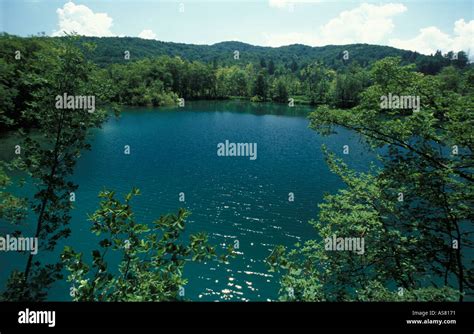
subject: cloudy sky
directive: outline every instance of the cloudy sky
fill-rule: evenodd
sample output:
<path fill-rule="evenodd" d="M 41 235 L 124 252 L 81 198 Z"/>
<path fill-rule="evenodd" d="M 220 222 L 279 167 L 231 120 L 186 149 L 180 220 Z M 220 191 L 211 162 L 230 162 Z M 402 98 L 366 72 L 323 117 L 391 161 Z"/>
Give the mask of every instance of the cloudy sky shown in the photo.
<path fill-rule="evenodd" d="M 474 53 L 474 0 L 448 0 L 376 1 L 286 0 L 167 0 L 163 1 L 141 0 L 49 1 L 43 0 L 0 0 L 0 31 L 23 36 L 44 32 L 54 36 L 73 31 L 83 35 L 96 36 L 137 36 L 150 39 L 199 44 L 211 44 L 222 41 L 236 40 L 262 46 L 278 46 L 299 43 L 314 46 L 333 44 L 366 43 L 388 45 L 429 54 L 439 49 L 443 51 L 469 51 L 472 60 Z"/>

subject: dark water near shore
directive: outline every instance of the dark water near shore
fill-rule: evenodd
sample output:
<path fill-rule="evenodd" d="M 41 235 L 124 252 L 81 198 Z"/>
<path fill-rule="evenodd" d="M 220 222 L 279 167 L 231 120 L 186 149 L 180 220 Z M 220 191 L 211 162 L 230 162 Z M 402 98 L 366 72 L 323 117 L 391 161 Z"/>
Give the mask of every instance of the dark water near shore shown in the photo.
<path fill-rule="evenodd" d="M 289 108 L 285 105 L 263 104 L 256 105 L 245 102 L 201 102 L 187 103 L 185 108 L 154 109 L 140 108 L 125 109 L 119 119 L 111 118 L 102 129 L 95 131 L 91 139 L 92 150 L 84 153 L 78 163 L 73 179 L 79 186 L 71 225 L 72 235 L 65 243 L 88 254 L 97 245 L 96 238 L 90 233 L 87 215 L 97 208 L 99 191 L 106 188 L 125 194 L 134 187 L 140 188 L 142 195 L 134 199 L 133 204 L 138 222 L 151 222 L 163 214 L 176 211 L 181 206 L 192 211 L 187 226 L 189 232 L 207 232 L 211 242 L 223 247 L 238 240 L 240 245 L 239 254 L 230 264 L 208 263 L 189 266 L 184 273 L 189 282 L 185 289 L 186 298 L 193 300 L 275 300 L 279 289 L 278 277 L 268 272 L 264 261 L 275 245 L 282 244 L 290 247 L 297 242 L 316 237 L 315 232 L 307 222 L 318 215 L 317 204 L 322 201 L 324 193 L 334 193 L 343 186 L 338 177 L 330 173 L 321 150 L 322 143 L 339 155 L 355 169 L 365 169 L 372 157 L 357 136 L 341 128 L 336 136 L 322 137 L 308 127 L 308 107 Z M 226 140 L 233 142 L 257 143 L 257 158 L 254 162 L 247 157 L 217 157 L 217 144 Z M 23 268 L 25 259 L 21 255 L 2 253 L 0 259 L 1 266 L 0 283 L 4 287 L 6 276 L 13 267 Z M 59 282 L 49 296 L 54 300 L 69 300 L 67 282 Z M 12 228 L 1 224 L 0 231 L 2 235 L 10 232 Z M 342 155 L 343 145 L 350 145 L 350 155 Z M 130 145 L 131 155 L 124 155 L 124 145 Z M 178 201 L 180 192 L 185 193 L 185 202 Z M 287 201 L 289 192 L 294 193 L 294 202 Z M 2 144 L 2 150 L 9 150 L 9 144 Z"/>

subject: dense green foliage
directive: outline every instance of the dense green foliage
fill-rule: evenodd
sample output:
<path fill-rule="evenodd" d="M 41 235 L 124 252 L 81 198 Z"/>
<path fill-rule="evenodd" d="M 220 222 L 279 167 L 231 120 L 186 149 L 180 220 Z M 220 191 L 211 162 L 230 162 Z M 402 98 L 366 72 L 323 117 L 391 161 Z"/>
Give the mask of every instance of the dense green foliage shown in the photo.
<path fill-rule="evenodd" d="M 69 273 L 68 281 L 72 282 L 71 295 L 75 301 L 165 301 L 182 300 L 185 296 L 184 287 L 187 281 L 182 276 L 185 264 L 190 261 L 198 262 L 206 260 L 215 260 L 217 256 L 215 248 L 208 244 L 206 235 L 202 233 L 191 235 L 187 244 L 182 241 L 185 228 L 185 219 L 189 214 L 185 209 L 180 209 L 177 215 L 170 215 L 162 216 L 151 224 L 136 224 L 130 204 L 132 198 L 140 193 L 135 189 L 126 196 L 123 203 L 115 198 L 115 192 L 104 191 L 99 194 L 101 200 L 99 209 L 89 218 L 92 223 L 91 232 L 104 237 L 99 243 L 100 249 L 92 251 L 92 265 L 86 264 L 81 253 L 77 253 L 70 247 L 66 247 L 62 255 L 63 260 Z M 112 252 L 119 252 L 121 258 L 118 268 L 109 268 L 106 258 Z M 227 256 L 223 255 L 220 260 L 227 261 Z M 233 252 L 230 248 L 228 256 Z"/>
<path fill-rule="evenodd" d="M 94 65 L 86 60 L 78 48 L 74 47 L 74 36 L 47 48 L 40 48 L 26 64 L 27 72 L 19 79 L 18 87 L 25 90 L 26 97 L 15 97 L 13 101 L 22 100 L 18 106 L 20 116 L 11 118 L 11 110 L 3 115 L 13 120 L 7 124 L 17 122 L 22 140 L 18 145 L 19 151 L 12 164 L 30 177 L 38 190 L 31 201 L 31 212 L 36 222 L 34 238 L 38 238 L 40 251 L 53 251 L 59 240 L 68 237 L 70 233 L 68 226 L 70 218 L 69 212 L 72 207 L 71 195 L 78 187 L 67 179 L 72 175 L 74 166 L 82 150 L 90 148 L 85 139 L 90 128 L 99 127 L 106 117 L 106 111 L 98 109 L 93 113 L 83 110 L 55 109 L 55 97 L 64 93 L 71 95 L 90 95 L 96 90 L 90 79 Z M 11 275 L 3 298 L 9 300 L 40 300 L 44 299 L 51 284 L 61 277 L 62 264 L 58 263 L 42 263 L 38 260 L 33 261 L 33 254 L 29 254 L 24 271 L 14 271 Z M 29 125 L 34 125 L 34 136 L 29 131 Z"/>
<path fill-rule="evenodd" d="M 160 56 L 178 57 L 190 61 L 199 61 L 205 63 L 214 63 L 217 67 L 235 65 L 234 52 L 239 51 L 239 62 L 245 65 L 249 63 L 262 67 L 282 67 L 290 69 L 294 72 L 298 69 L 303 68 L 317 60 L 321 61 L 332 69 L 338 70 L 353 62 L 357 62 L 365 67 L 377 60 L 390 56 L 396 56 L 401 57 L 404 63 L 416 63 L 428 70 L 437 70 L 450 63 L 445 59 L 434 59 L 415 52 L 402 50 L 390 47 L 365 44 L 339 45 L 331 45 L 320 47 L 314 47 L 298 44 L 273 48 L 269 47 L 256 46 L 240 42 L 233 41 L 217 43 L 212 45 L 197 45 L 158 41 L 129 37 L 120 38 L 114 37 L 82 37 L 81 42 L 84 41 L 96 44 L 97 47 L 91 56 L 93 61 L 102 66 L 114 63 L 126 63 L 123 56 L 125 51 L 130 51 L 132 60 Z M 460 64 L 466 60 L 464 53 L 455 63 Z M 344 51 L 348 51 L 349 59 L 344 59 Z"/>
<path fill-rule="evenodd" d="M 142 106 L 157 106 L 177 104 L 177 99 L 219 99 L 237 97 L 246 98 L 256 102 L 269 100 L 288 104 L 290 98 L 297 103 L 307 103 L 315 105 L 326 104 L 339 108 L 349 108 L 358 104 L 360 92 L 369 85 L 367 69 L 374 61 L 390 56 L 399 56 L 404 64 L 415 64 L 419 71 L 433 75 L 451 64 L 458 69 L 466 68 L 467 64 L 466 54 L 462 52 L 443 55 L 439 52 L 430 57 L 389 47 L 361 44 L 342 46 L 311 47 L 300 45 L 294 45 L 276 48 L 261 47 L 235 42 L 225 42 L 212 45 L 191 45 L 144 40 L 137 38 L 110 38 L 78 37 L 74 43 L 83 50 L 85 58 L 102 67 L 91 70 L 89 82 L 98 102 L 116 102 L 122 104 Z M 0 91 L 4 97 L 0 104 L 1 127 L 15 127 L 15 123 L 28 121 L 21 116 L 26 102 L 32 99 L 30 88 L 31 82 L 29 75 L 39 70 L 33 66 L 40 60 L 37 55 L 53 48 L 62 38 L 37 37 L 21 38 L 5 34 L 0 36 L 1 70 Z M 21 62 L 14 58 L 16 50 L 22 53 Z M 348 59 L 343 58 L 347 50 Z"/>
<path fill-rule="evenodd" d="M 321 204 L 319 218 L 312 223 L 322 240 L 311 240 L 289 251 L 278 246 L 268 260 L 274 269 L 283 269 L 282 299 L 316 300 L 462 300 L 465 295 L 472 295 L 474 290 L 474 269 L 472 263 L 474 209 L 474 85 L 472 69 L 462 73 L 453 68 L 447 68 L 438 76 L 427 76 L 414 71 L 412 66 L 401 66 L 398 58 L 387 58 L 376 63 L 370 72 L 372 83 L 362 94 L 360 104 L 351 109 L 339 110 L 321 107 L 310 115 L 311 127 L 323 135 L 329 135 L 337 131 L 337 125 L 358 132 L 370 147 L 378 149 L 380 166 L 373 166 L 368 172 L 360 173 L 350 170 L 343 160 L 332 153 L 326 153 L 329 168 L 342 178 L 347 187 L 336 194 L 327 195 Z M 349 251 L 327 251 L 324 240 L 333 236 L 365 238 L 365 252 L 362 256 Z M 381 96 L 389 94 L 420 96 L 421 111 L 380 107 Z M 455 75 L 451 81 L 445 79 Z"/>
<path fill-rule="evenodd" d="M 6 191 L 6 189 L 12 186 L 12 181 L 5 171 L 3 167 L 0 167 L 0 219 L 11 224 L 19 224 L 26 218 L 27 210 L 27 202 L 24 198 L 18 197 L 13 194 L 9 191 Z"/>

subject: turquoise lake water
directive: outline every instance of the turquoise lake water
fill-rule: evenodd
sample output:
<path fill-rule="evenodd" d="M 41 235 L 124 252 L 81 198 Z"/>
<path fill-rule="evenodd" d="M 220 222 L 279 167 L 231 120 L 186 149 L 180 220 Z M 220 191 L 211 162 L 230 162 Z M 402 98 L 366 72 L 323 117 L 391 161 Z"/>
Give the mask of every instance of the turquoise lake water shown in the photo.
<path fill-rule="evenodd" d="M 323 200 L 324 193 L 334 193 L 344 185 L 335 174 L 330 173 L 321 150 L 322 143 L 342 157 L 352 168 L 365 169 L 373 156 L 355 134 L 341 128 L 336 136 L 322 137 L 308 127 L 307 115 L 311 108 L 269 104 L 253 104 L 246 102 L 214 102 L 202 101 L 189 103 L 183 108 L 158 109 L 138 108 L 125 109 L 118 119 L 112 118 L 99 130 L 95 130 L 91 138 L 92 150 L 84 153 L 78 162 L 73 179 L 79 185 L 71 223 L 72 235 L 65 242 L 76 250 L 88 253 L 97 246 L 97 239 L 90 233 L 87 215 L 97 208 L 99 191 L 106 188 L 125 194 L 134 187 L 140 188 L 142 195 L 134 199 L 133 206 L 138 222 L 151 222 L 163 214 L 185 207 L 191 211 L 187 227 L 188 232 L 207 232 L 211 243 L 223 247 L 238 240 L 240 245 L 238 256 L 227 265 L 214 262 L 189 266 L 184 273 L 189 282 L 185 289 L 185 298 L 193 300 L 245 300 L 256 301 L 275 300 L 278 296 L 278 277 L 268 271 L 264 261 L 275 245 L 281 244 L 290 247 L 298 242 L 317 237 L 308 220 L 317 218 L 318 211 L 317 204 Z M 251 160 L 247 157 L 218 157 L 217 144 L 225 141 L 257 144 L 257 160 Z M 4 287 L 6 274 L 14 267 L 24 268 L 24 256 L 1 253 L 2 271 L 0 282 Z M 69 300 L 67 282 L 58 282 L 48 297 L 53 300 Z M 10 227 L 2 225 L 0 229 L 1 234 L 9 233 Z M 343 145 L 349 145 L 350 154 L 342 155 Z M 124 154 L 124 145 L 130 145 L 130 155 Z M 185 193 L 185 202 L 178 201 L 180 192 Z M 294 202 L 288 200 L 290 191 L 294 194 Z"/>

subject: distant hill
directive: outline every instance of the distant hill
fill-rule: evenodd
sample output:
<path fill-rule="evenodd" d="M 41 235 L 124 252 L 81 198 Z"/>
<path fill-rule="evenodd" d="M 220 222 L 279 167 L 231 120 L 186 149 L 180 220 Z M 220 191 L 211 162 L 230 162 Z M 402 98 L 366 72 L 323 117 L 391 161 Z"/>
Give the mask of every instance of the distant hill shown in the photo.
<path fill-rule="evenodd" d="M 404 63 L 415 63 L 431 58 L 416 52 L 408 51 L 386 46 L 363 44 L 339 45 L 331 45 L 320 47 L 314 47 L 298 44 L 273 48 L 269 47 L 256 46 L 240 42 L 231 41 L 218 43 L 211 45 L 199 45 L 140 39 L 135 37 L 81 37 L 81 41 L 94 42 L 98 46 L 91 54 L 94 61 L 101 66 L 113 63 L 124 63 L 124 50 L 130 51 L 132 60 L 163 55 L 178 56 L 186 60 L 210 63 L 214 62 L 220 65 L 235 64 L 234 51 L 239 51 L 240 62 L 244 64 L 260 62 L 262 58 L 267 62 L 272 60 L 276 65 L 280 64 L 290 67 L 294 61 L 300 68 L 308 64 L 318 60 L 323 62 L 328 66 L 336 69 L 343 65 L 343 51 L 349 51 L 349 62 L 356 61 L 361 65 L 365 66 L 379 59 L 389 56 L 400 56 Z"/>

